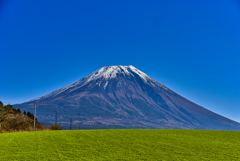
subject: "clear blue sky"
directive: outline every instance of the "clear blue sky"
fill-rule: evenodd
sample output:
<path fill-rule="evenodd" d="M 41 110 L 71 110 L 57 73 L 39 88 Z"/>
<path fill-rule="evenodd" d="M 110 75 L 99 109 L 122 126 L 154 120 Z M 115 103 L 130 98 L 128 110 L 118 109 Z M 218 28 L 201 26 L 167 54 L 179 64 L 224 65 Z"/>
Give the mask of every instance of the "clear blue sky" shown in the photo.
<path fill-rule="evenodd" d="M 186 98 L 208 109 L 227 117 L 240 122 L 240 0 L 153 0 L 149 1 L 135 0 L 108 1 L 56 0 L 0 0 L 0 60 L 1 64 L 0 71 L 0 101 L 11 104 L 20 103 L 44 95 L 67 85 L 106 65 L 132 65 Z"/>

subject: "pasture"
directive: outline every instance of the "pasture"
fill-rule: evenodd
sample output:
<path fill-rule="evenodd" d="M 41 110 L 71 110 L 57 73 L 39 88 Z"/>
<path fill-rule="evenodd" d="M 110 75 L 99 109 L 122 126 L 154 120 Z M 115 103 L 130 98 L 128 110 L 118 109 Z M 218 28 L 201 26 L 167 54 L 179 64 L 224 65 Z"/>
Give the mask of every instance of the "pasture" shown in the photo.
<path fill-rule="evenodd" d="M 224 131 L 202 130 L 181 130 L 177 129 L 173 130 L 165 129 L 116 129 L 112 130 L 78 130 L 46 131 L 27 132 L 17 133 L 6 133 L 0 134 L 0 161 L 21 160 L 60 160 L 64 161 L 69 160 L 94 160 L 98 161 L 105 160 L 167 160 L 187 160 L 191 161 L 206 160 L 225 160 L 240 160 L 240 132 L 236 131 Z"/>

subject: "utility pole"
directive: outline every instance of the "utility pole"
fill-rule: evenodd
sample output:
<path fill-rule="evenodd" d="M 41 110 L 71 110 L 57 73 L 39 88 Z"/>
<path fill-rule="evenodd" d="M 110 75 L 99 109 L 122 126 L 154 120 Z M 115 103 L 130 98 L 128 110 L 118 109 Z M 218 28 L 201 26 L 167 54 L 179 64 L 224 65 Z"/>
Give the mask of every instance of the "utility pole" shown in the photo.
<path fill-rule="evenodd" d="M 36 102 L 33 104 L 35 104 L 34 113 L 34 132 L 35 130 L 35 125 L 36 113 Z"/>
<path fill-rule="evenodd" d="M 80 125 L 81 123 L 79 121 L 78 125 L 79 123 L 79 128 L 80 130 Z"/>
<path fill-rule="evenodd" d="M 70 129 L 71 131 L 72 122 L 72 118 L 70 118 Z"/>
<path fill-rule="evenodd" d="M 55 112 L 55 117 L 56 115 L 55 122 L 55 126 L 57 126 L 57 111 L 55 110 L 52 111 Z"/>

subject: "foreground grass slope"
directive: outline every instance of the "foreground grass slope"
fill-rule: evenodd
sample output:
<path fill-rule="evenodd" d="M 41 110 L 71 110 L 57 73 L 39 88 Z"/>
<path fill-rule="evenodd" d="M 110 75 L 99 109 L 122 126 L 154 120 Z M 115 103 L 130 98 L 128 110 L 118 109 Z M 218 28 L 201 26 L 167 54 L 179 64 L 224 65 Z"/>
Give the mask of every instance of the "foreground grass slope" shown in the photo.
<path fill-rule="evenodd" d="M 240 132 L 236 131 L 221 131 L 199 130 L 162 130 L 136 129 L 132 130 L 83 130 L 61 131 L 46 131 L 0 134 L 0 160 L 64 160 L 148 160 L 219 160 L 240 160 Z"/>

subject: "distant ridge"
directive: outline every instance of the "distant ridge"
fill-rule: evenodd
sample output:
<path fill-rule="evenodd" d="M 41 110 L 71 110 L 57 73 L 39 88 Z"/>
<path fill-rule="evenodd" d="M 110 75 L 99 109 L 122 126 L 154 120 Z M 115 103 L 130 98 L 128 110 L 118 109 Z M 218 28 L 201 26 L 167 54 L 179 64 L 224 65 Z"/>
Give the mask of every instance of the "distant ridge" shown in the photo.
<path fill-rule="evenodd" d="M 27 110 L 31 111 L 31 103 L 37 101 L 38 105 L 37 119 L 45 123 L 54 122 L 54 114 L 50 115 L 46 115 L 46 111 L 43 109 L 57 110 L 59 115 L 65 116 L 65 118 L 72 117 L 76 121 L 81 121 L 82 127 L 89 128 L 164 128 L 203 129 L 226 130 L 240 130 L 240 124 L 234 121 L 210 111 L 190 101 L 174 92 L 170 89 L 153 79 L 146 74 L 131 65 L 127 66 L 117 66 L 106 66 L 99 69 L 79 80 L 67 86 L 48 94 L 21 104 L 15 105 L 14 106 L 23 110 Z M 59 124 L 69 121 L 59 117 L 58 120 Z"/>

